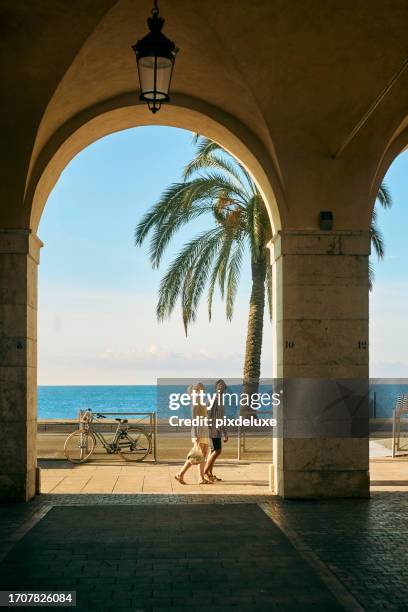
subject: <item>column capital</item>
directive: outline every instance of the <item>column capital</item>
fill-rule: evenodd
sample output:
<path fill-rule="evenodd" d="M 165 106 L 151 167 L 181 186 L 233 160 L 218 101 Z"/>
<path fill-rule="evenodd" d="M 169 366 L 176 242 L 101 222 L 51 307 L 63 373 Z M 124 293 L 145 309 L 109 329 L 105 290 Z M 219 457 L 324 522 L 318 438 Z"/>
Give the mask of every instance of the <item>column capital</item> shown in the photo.
<path fill-rule="evenodd" d="M 283 255 L 347 255 L 368 256 L 370 253 L 370 231 L 348 230 L 331 231 L 311 230 L 279 230 L 269 243 L 268 246 L 271 252 L 271 263 Z"/>
<path fill-rule="evenodd" d="M 28 255 L 37 263 L 39 263 L 40 255 L 40 250 L 43 245 L 42 241 L 29 229 L 0 229 L 0 254 L 24 254 Z"/>

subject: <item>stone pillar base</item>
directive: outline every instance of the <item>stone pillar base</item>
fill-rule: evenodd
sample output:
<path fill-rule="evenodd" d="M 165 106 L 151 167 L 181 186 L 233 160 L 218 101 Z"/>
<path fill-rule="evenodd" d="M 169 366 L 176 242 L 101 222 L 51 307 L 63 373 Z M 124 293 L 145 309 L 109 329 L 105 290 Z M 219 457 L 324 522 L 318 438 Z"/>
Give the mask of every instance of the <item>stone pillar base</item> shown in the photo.
<path fill-rule="evenodd" d="M 32 469 L 24 473 L 16 473 L 0 474 L 0 503 L 9 502 L 26 502 L 36 495 L 36 469 Z"/>
<path fill-rule="evenodd" d="M 277 493 L 282 497 L 286 499 L 311 499 L 334 498 L 368 498 L 370 494 L 369 491 L 369 475 L 368 470 L 324 471 L 293 471 L 287 470 L 283 471 L 278 469 L 277 474 L 278 482 L 282 482 L 282 486 L 278 489 Z"/>
<path fill-rule="evenodd" d="M 279 448 L 279 457 L 275 472 L 275 493 L 286 499 L 351 498 L 369 498 L 368 443 L 368 438 L 318 438 L 294 439 L 281 439 L 276 441 Z"/>

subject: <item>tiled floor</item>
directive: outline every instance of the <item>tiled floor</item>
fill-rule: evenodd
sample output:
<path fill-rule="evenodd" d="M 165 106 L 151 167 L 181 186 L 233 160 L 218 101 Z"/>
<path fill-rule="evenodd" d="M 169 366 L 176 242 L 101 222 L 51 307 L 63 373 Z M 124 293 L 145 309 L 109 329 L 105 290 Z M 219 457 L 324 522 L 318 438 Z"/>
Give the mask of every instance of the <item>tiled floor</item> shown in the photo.
<path fill-rule="evenodd" d="M 291 544 L 287 537 L 262 510 L 256 503 L 228 505 L 202 504 L 198 505 L 180 504 L 172 506 L 170 513 L 158 505 L 117 505 L 106 508 L 100 505 L 55 507 L 17 543 L 0 566 L 0 588 L 20 590 L 76 590 L 77 610 L 117 610 L 187 609 L 202 610 L 285 610 L 302 611 L 329 610 L 333 612 L 344 609 L 313 568 Z"/>
<path fill-rule="evenodd" d="M 269 467 L 267 463 L 220 462 L 216 472 L 224 480 L 214 485 L 198 486 L 196 467 L 187 476 L 188 485 L 182 486 L 173 479 L 180 464 L 160 464 L 93 463 L 77 466 L 61 461 L 42 462 L 42 482 L 44 494 L 27 504 L 4 504 L 0 511 L 0 589 L 60 589 L 77 591 L 80 610 L 202 610 L 206 609 L 273 610 L 288 612 L 342 610 L 377 612 L 385 610 L 406 612 L 408 597 L 408 460 L 379 457 L 370 461 L 373 496 L 368 500 L 282 501 L 269 493 Z"/>
<path fill-rule="evenodd" d="M 373 493 L 370 500 L 338 500 L 305 502 L 283 501 L 271 496 L 143 494 L 41 495 L 28 504 L 11 504 L 0 506 L 0 560 L 5 554 L 2 588 L 13 588 L 5 577 L 14 563 L 15 576 L 24 576 L 23 565 L 33 585 L 46 585 L 49 562 L 55 588 L 74 588 L 79 591 L 85 583 L 92 594 L 89 600 L 100 609 L 157 610 L 226 609 L 230 605 L 239 610 L 273 610 L 302 612 L 310 602 L 296 581 L 296 560 L 286 573 L 278 570 L 275 580 L 269 568 L 280 561 L 279 539 L 273 529 L 269 532 L 257 515 L 244 511 L 249 505 L 258 504 L 288 538 L 291 544 L 314 572 L 314 578 L 323 582 L 344 610 L 378 612 L 385 610 L 406 612 L 408 597 L 408 530 L 406 524 L 408 495 L 404 493 Z M 201 519 L 195 523 L 203 539 L 191 552 L 192 539 L 183 528 L 183 522 L 175 508 L 187 504 L 188 508 L 201 507 Z M 207 587 L 200 602 L 194 602 L 194 585 L 211 577 L 208 570 L 215 555 L 216 567 L 225 582 L 219 589 Z M 125 547 L 123 555 L 117 539 L 127 540 L 127 525 L 131 525 L 130 534 L 141 531 L 147 556 L 138 564 L 138 546 Z M 83 521 L 72 514 L 50 516 L 54 524 L 40 521 L 56 508 L 84 508 Z M 139 508 L 139 520 L 120 519 L 113 509 L 124 507 Z M 231 533 L 235 505 L 243 506 L 241 526 Z M 242 582 L 241 605 L 235 602 L 229 586 Z M 140 516 L 155 515 L 155 527 L 146 530 Z M 247 531 L 258 549 L 249 553 L 244 544 Z M 325 612 L 336 608 L 314 601 L 312 609 Z M 178 559 L 186 570 L 180 572 L 180 563 L 174 563 L 173 544 L 182 555 Z M 231 543 L 231 557 L 223 559 L 217 554 L 218 544 L 227 554 Z M 25 545 L 30 546 L 31 562 L 25 565 Z M 179 516 L 171 530 L 165 517 Z M 117 521 L 118 530 L 108 535 L 109 524 Z M 213 505 L 221 507 L 219 515 L 206 510 Z M 197 558 L 198 550 L 208 552 L 208 556 Z M 219 602 L 232 596 L 228 604 Z M 191 524 L 193 514 L 184 520 Z M 152 536 L 158 529 L 159 539 Z M 209 519 L 203 532 L 199 530 Z M 268 546 L 262 548 L 263 539 Z M 41 529 L 35 531 L 37 522 Z"/>

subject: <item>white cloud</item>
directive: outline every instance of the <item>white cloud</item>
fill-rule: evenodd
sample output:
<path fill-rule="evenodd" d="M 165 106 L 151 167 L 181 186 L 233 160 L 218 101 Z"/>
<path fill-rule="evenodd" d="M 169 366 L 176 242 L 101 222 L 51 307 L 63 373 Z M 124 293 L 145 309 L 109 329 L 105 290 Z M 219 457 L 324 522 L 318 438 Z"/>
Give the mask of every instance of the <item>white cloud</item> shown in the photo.
<path fill-rule="evenodd" d="M 185 338 L 179 312 L 163 324 L 158 324 L 155 318 L 155 296 L 126 293 L 101 293 L 43 289 L 39 296 L 39 384 L 133 384 L 154 383 L 158 377 L 202 377 L 209 376 L 240 377 L 242 369 L 248 308 L 242 302 L 238 303 L 233 323 L 226 323 L 222 304 L 216 302 L 213 322 L 209 325 L 204 305 L 196 323 Z M 375 377 L 408 377 L 408 329 L 407 320 L 408 286 L 397 282 L 376 284 L 370 299 L 370 376 Z M 265 323 L 262 376 L 270 377 L 272 368 L 271 325 Z"/>
<path fill-rule="evenodd" d="M 211 353 L 207 351 L 188 352 L 184 353 L 167 350 L 155 344 L 141 348 L 134 348 L 122 351 L 115 351 L 109 348 L 102 351 L 97 357 L 101 361 L 112 366 L 121 365 L 132 365 L 137 366 L 143 369 L 148 369 L 153 366 L 160 368 L 169 366 L 176 367 L 186 367 L 191 365 L 191 363 L 202 364 L 209 364 L 217 360 L 224 359 L 229 361 L 234 358 L 240 357 L 240 355 L 224 355 L 217 353 Z"/>

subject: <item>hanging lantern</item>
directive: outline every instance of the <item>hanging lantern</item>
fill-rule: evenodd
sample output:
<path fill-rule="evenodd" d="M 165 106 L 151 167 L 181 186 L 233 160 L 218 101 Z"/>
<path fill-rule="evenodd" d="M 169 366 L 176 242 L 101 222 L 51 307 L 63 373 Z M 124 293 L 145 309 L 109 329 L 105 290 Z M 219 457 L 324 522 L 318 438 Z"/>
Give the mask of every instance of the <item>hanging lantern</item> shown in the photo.
<path fill-rule="evenodd" d="M 157 0 L 155 0 L 152 16 L 147 20 L 150 31 L 145 37 L 138 41 L 132 48 L 135 52 L 140 84 L 140 100 L 145 101 L 152 113 L 156 113 L 160 109 L 162 104 L 170 101 L 169 91 L 176 54 L 178 51 L 174 43 L 169 40 L 162 32 L 164 21 L 159 15 L 159 10 L 157 4 Z"/>

